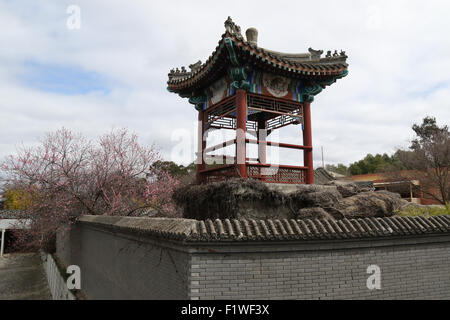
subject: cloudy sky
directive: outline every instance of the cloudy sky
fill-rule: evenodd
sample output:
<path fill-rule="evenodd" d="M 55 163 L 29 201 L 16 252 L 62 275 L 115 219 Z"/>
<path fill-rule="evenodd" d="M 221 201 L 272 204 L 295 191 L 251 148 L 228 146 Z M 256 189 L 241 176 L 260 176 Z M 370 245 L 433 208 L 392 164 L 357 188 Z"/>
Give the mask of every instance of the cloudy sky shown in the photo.
<path fill-rule="evenodd" d="M 397 147 L 406 147 L 412 136 L 411 126 L 427 115 L 435 116 L 440 124 L 450 124 L 450 3 L 443 1 L 283 1 L 188 1 L 38 0 L 0 0 L 0 157 L 14 152 L 17 146 L 35 144 L 44 133 L 65 127 L 93 138 L 114 128 L 126 127 L 138 134 L 142 143 L 159 145 L 165 158 L 186 164 L 193 159 L 194 139 L 187 139 L 195 133 L 196 112 L 188 102 L 166 91 L 167 72 L 174 67 L 186 66 L 199 60 L 204 61 L 211 54 L 224 31 L 223 24 L 229 14 L 244 32 L 249 26 L 259 29 L 259 45 L 265 48 L 292 53 L 307 52 L 308 47 L 325 50 L 345 50 L 349 58 L 349 75 L 319 94 L 312 106 L 313 136 L 316 165 L 321 161 L 320 148 L 324 147 L 326 163 L 350 163 L 362 158 L 368 153 L 393 153 Z M 294 126 L 280 131 L 279 140 L 301 144 L 299 128 Z M 72 15 L 67 11 L 71 4 L 80 7 L 80 29 L 69 29 L 66 22 Z M 282 163 L 293 164 L 301 154 L 282 154 Z M 183 154 L 180 150 L 180 142 L 193 150 Z"/>

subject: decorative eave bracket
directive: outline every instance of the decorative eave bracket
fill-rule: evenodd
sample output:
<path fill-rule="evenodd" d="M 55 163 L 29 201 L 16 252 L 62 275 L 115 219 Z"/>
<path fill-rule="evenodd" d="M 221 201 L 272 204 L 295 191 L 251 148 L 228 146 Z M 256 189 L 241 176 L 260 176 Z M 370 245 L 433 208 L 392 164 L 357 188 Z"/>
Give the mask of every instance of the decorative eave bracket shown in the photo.
<path fill-rule="evenodd" d="M 325 87 L 330 85 L 336 82 L 337 80 L 342 78 L 348 75 L 348 70 L 344 70 L 340 75 L 337 75 L 329 78 L 325 80 L 317 80 L 310 84 L 310 85 L 302 87 L 301 97 L 302 101 L 301 102 L 307 101 L 308 102 L 312 102 L 314 101 L 314 97 L 322 91 Z"/>
<path fill-rule="evenodd" d="M 248 71 L 248 67 L 242 65 L 238 59 L 234 48 L 234 44 L 232 39 L 228 37 L 224 39 L 226 49 L 227 49 L 230 61 L 233 66 L 230 70 L 230 77 L 232 81 L 231 86 L 236 89 L 242 89 L 248 91 L 250 88 L 250 84 L 248 80 L 248 76 L 247 71 Z"/>

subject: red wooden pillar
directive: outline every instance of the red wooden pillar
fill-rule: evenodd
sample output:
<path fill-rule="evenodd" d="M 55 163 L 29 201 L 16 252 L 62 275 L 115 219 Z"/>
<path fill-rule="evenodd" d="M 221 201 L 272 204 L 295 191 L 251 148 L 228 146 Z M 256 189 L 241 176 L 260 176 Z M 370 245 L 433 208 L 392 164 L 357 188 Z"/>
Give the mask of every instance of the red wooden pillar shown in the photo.
<path fill-rule="evenodd" d="M 236 130 L 237 128 L 236 137 L 236 154 L 237 166 L 240 177 L 247 178 L 246 161 L 246 132 L 247 110 L 247 96 L 245 90 L 240 89 L 236 91 Z"/>
<path fill-rule="evenodd" d="M 306 184 L 314 184 L 314 174 L 313 163 L 312 140 L 311 117 L 310 102 L 305 101 L 303 105 L 304 126 L 303 131 L 303 143 L 305 147 L 310 147 L 310 149 L 304 149 L 304 166 L 307 167 L 306 175 L 305 180 Z"/>
<path fill-rule="evenodd" d="M 204 181 L 204 177 L 201 173 L 200 171 L 205 169 L 206 165 L 205 164 L 204 154 L 203 154 L 206 147 L 206 142 L 204 139 L 204 131 L 205 125 L 204 116 L 204 112 L 205 111 L 201 110 L 198 115 L 198 142 L 197 163 L 197 173 L 196 177 L 198 183 L 202 183 Z"/>

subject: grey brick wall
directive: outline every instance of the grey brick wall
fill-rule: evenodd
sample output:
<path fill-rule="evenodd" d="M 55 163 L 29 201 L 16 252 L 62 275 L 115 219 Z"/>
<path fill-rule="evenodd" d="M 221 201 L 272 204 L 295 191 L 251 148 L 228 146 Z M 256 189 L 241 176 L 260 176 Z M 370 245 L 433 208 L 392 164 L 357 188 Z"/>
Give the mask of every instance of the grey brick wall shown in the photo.
<path fill-rule="evenodd" d="M 66 257 L 65 264 L 74 264 L 80 266 L 81 272 L 81 292 L 89 299 L 188 299 L 189 254 L 182 252 L 150 240 L 130 237 L 119 233 L 112 233 L 104 230 L 83 225 L 78 227 L 71 232 L 70 240 L 71 244 L 71 252 L 67 253 L 68 246 L 59 246 L 62 252 L 57 252 L 58 256 Z M 60 240 L 70 238 L 59 236 Z"/>
<path fill-rule="evenodd" d="M 411 244 L 392 245 L 395 241 L 374 244 L 368 243 L 366 248 L 355 248 L 355 243 L 349 244 L 342 243 L 342 248 L 335 246 L 330 249 L 317 249 L 312 250 L 298 249 L 293 245 L 286 244 L 278 250 L 291 249 L 287 252 L 278 252 L 274 251 L 253 253 L 251 247 L 240 250 L 246 252 L 194 254 L 191 259 L 191 299 L 450 299 L 450 242 L 436 243 L 417 243 L 411 238 Z M 366 283 L 368 278 L 367 267 L 374 264 L 381 268 L 381 290 L 368 290 Z"/>
<path fill-rule="evenodd" d="M 81 269 L 82 292 L 89 299 L 450 299 L 450 234 L 406 236 L 391 238 L 382 237 L 363 240 L 340 240 L 239 242 L 235 241 L 208 243 L 191 243 L 152 237 L 135 231 L 125 231 L 87 223 L 76 226 L 67 236 L 58 236 L 58 256 L 67 264 L 78 264 Z M 366 285 L 368 277 L 367 267 L 374 264 L 381 268 L 381 290 L 369 290 Z"/>

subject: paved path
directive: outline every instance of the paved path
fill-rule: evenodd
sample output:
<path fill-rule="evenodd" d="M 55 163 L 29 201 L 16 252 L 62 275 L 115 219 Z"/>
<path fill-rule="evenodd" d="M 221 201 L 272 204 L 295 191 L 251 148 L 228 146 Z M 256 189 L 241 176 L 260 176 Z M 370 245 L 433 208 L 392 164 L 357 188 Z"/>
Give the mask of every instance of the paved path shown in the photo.
<path fill-rule="evenodd" d="M 38 254 L 7 254 L 0 258 L 0 300 L 42 300 L 51 299 L 50 293 L 40 257 Z"/>

